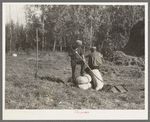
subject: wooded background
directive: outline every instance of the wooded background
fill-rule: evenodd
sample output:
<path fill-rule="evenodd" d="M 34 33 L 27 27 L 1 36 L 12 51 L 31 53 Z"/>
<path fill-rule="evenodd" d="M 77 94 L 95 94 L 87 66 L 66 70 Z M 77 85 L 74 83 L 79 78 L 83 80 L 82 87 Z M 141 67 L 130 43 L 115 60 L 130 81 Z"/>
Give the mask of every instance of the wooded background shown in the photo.
<path fill-rule="evenodd" d="M 10 51 L 25 51 L 28 53 L 32 50 L 36 50 L 36 29 L 39 28 L 38 34 L 39 46 L 39 50 L 46 51 L 68 51 L 69 47 L 78 39 L 83 40 L 83 45 L 86 49 L 94 44 L 100 52 L 105 55 L 109 52 L 111 52 L 122 49 L 127 43 L 129 41 L 130 31 L 134 24 L 135 24 L 141 20 L 143 21 L 145 18 L 145 7 L 138 5 L 79 5 L 32 5 L 30 4 L 25 6 L 25 12 L 26 24 L 25 26 L 15 23 L 11 20 L 6 25 L 6 53 Z"/>

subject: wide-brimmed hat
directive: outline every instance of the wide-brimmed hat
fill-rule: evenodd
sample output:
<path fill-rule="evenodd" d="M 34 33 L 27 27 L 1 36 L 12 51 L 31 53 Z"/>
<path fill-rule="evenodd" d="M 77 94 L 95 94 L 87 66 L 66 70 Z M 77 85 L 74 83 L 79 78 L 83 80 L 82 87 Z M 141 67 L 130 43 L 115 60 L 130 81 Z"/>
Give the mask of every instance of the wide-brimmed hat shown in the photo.
<path fill-rule="evenodd" d="M 82 45 L 82 41 L 78 40 L 75 42 L 79 45 Z"/>

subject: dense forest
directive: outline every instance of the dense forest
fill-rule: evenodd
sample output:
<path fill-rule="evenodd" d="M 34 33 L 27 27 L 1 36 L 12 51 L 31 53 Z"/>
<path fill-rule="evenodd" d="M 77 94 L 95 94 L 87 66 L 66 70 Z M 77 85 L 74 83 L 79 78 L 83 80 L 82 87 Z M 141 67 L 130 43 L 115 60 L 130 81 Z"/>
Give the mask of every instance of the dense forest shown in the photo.
<path fill-rule="evenodd" d="M 30 4 L 25 6 L 25 11 L 26 25 L 24 26 L 17 23 L 16 24 L 12 21 L 6 25 L 6 52 L 13 51 L 26 51 L 28 54 L 32 50 L 36 50 L 36 42 L 37 38 L 36 34 L 38 35 L 38 39 L 39 45 L 38 43 L 39 50 L 46 51 L 67 51 L 72 44 L 78 39 L 83 40 L 83 45 L 86 49 L 91 46 L 94 45 L 97 47 L 98 51 L 107 56 L 109 52 L 114 52 L 112 51 L 120 50 L 126 45 L 129 40 L 131 27 L 137 23 L 142 20 L 143 21 L 145 17 L 144 13 L 145 9 L 144 6 L 134 5 L 135 6 L 127 5 L 32 5 Z"/>

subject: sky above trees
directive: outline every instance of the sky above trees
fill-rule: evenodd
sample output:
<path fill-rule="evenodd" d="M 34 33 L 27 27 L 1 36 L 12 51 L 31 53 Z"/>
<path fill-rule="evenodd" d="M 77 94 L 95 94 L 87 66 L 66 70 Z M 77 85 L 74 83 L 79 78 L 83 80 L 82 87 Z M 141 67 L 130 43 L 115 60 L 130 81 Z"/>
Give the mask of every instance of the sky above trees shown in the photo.
<path fill-rule="evenodd" d="M 24 8 L 25 4 L 4 4 L 3 6 L 5 19 L 5 23 L 10 23 L 10 16 L 12 21 L 13 19 L 14 23 L 18 23 L 16 22 L 18 21 L 20 25 L 21 24 L 25 25 L 25 17 Z M 18 20 L 17 19 L 18 16 Z"/>

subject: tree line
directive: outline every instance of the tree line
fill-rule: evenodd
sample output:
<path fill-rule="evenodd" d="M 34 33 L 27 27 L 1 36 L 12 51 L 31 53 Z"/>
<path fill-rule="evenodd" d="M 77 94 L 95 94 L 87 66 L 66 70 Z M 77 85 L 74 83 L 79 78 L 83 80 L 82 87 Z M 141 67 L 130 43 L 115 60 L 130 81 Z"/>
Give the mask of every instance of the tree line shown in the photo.
<path fill-rule="evenodd" d="M 29 52 L 29 50 L 36 50 L 36 30 L 38 27 L 39 50 L 52 51 L 58 50 L 61 51 L 68 51 L 69 47 L 78 39 L 82 40 L 85 48 L 87 48 L 93 45 L 97 47 L 98 51 L 102 52 L 104 55 L 108 55 L 108 53 L 123 48 L 129 39 L 131 27 L 140 20 L 143 20 L 145 16 L 145 10 L 144 6 L 136 5 L 36 5 L 32 5 L 28 4 L 30 5 L 25 5 L 25 12 L 26 24 L 24 28 L 23 25 L 14 24 L 13 20 L 11 23 L 6 24 L 6 53 L 11 49 L 17 51 L 21 50 Z M 10 40 L 12 41 L 10 44 Z"/>

